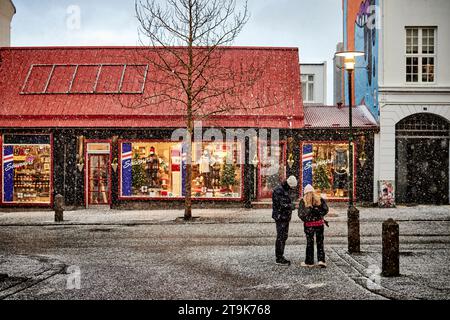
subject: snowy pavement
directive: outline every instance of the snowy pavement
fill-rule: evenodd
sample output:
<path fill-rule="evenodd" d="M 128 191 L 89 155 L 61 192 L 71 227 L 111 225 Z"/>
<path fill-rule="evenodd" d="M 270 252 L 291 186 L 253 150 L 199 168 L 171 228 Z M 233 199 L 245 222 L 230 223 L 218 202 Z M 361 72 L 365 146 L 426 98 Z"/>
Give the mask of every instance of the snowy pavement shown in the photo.
<path fill-rule="evenodd" d="M 64 224 L 148 224 L 173 222 L 183 216 L 183 210 L 121 210 L 99 209 L 84 209 L 86 210 L 64 211 Z M 420 206 L 408 207 L 400 206 L 393 209 L 369 208 L 359 207 L 361 221 L 383 221 L 390 218 L 400 221 L 412 220 L 417 221 L 426 221 L 430 220 L 437 221 L 450 221 L 450 206 L 432 206 L 418 205 Z M 202 223 L 214 222 L 231 223 L 271 223 L 271 209 L 251 209 L 235 208 L 233 209 L 193 209 L 193 216 L 197 218 L 193 222 Z M 0 225 L 45 225 L 54 224 L 54 211 L 9 212 L 0 210 Z M 330 212 L 327 219 L 331 221 L 346 221 L 346 206 L 342 204 L 330 204 Z M 292 220 L 299 222 L 295 212 Z"/>
<path fill-rule="evenodd" d="M 85 210 L 66 213 L 67 223 L 54 224 L 52 212 L 0 213 L 0 284 L 0 296 L 9 299 L 261 299 L 267 300 L 320 299 L 370 300 L 375 299 L 450 299 L 450 270 L 447 265 L 450 260 L 450 220 L 449 207 L 419 207 L 386 210 L 371 208 L 361 208 L 361 254 L 351 255 L 347 253 L 345 207 L 335 207 L 335 217 L 330 217 L 330 227 L 324 232 L 328 269 L 307 269 L 300 267 L 305 251 L 305 239 L 301 223 L 294 217 L 286 247 L 286 257 L 292 261 L 291 267 L 279 267 L 274 262 L 275 227 L 270 217 L 270 210 L 225 209 L 221 210 L 194 210 L 194 222 L 186 223 L 179 219 L 183 214 L 181 210 L 159 211 L 101 211 Z M 400 227 L 400 277 L 386 278 L 380 276 L 381 262 L 381 222 L 389 217 L 398 219 Z M 69 287 L 71 273 L 66 270 L 79 270 L 80 288 Z M 48 277 L 36 278 L 46 270 L 50 273 Z M 51 265 L 61 268 L 53 273 Z M 7 297 L 4 290 L 9 285 Z"/>

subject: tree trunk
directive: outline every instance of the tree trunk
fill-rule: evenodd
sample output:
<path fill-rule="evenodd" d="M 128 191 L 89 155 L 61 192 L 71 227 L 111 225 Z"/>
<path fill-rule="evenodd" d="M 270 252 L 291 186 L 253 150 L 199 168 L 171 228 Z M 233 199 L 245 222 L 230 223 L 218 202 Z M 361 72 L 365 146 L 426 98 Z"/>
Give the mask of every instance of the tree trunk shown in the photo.
<path fill-rule="evenodd" d="M 190 220 L 192 217 L 192 197 L 191 199 L 192 191 L 191 193 L 192 185 L 192 150 L 193 124 L 193 118 L 192 107 L 193 103 L 192 90 L 192 74 L 194 66 L 193 55 L 193 19 L 192 4 L 189 0 L 189 30 L 188 51 L 189 61 L 187 67 L 187 88 L 186 92 L 187 100 L 187 120 L 188 142 L 186 158 L 186 177 L 185 188 L 186 186 L 185 195 L 185 207 L 184 220 Z"/>
<path fill-rule="evenodd" d="M 184 220 L 190 220 L 192 217 L 192 197 L 191 199 L 192 191 L 191 193 L 192 187 L 192 142 L 193 129 L 192 122 L 192 116 L 190 112 L 188 112 L 188 139 L 186 154 L 186 170 L 185 193 L 185 205 Z"/>

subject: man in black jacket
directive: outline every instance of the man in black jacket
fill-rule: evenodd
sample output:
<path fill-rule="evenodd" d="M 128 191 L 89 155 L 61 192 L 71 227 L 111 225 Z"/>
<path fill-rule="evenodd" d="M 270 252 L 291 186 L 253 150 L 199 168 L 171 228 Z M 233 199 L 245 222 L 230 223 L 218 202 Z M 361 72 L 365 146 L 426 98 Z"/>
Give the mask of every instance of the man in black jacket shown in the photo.
<path fill-rule="evenodd" d="M 295 210 L 295 206 L 289 194 L 289 190 L 297 187 L 297 180 L 294 176 L 290 176 L 289 178 L 274 189 L 272 194 L 273 208 L 272 217 L 276 223 L 277 236 L 275 246 L 276 263 L 285 266 L 290 266 L 290 261 L 284 258 L 284 250 L 286 241 L 288 237 L 289 223 L 291 219 L 292 211 Z"/>

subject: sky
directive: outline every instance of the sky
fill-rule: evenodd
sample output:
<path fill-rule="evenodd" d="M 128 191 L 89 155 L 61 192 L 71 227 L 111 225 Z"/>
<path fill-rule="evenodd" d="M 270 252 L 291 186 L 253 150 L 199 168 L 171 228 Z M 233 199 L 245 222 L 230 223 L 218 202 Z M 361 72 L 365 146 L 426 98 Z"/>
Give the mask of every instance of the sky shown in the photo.
<path fill-rule="evenodd" d="M 11 46 L 81 46 L 85 45 L 94 46 L 115 46 L 138 45 L 138 23 L 135 17 L 134 0 L 13 0 L 17 10 L 16 14 L 13 19 L 11 41 Z M 341 0 L 248 0 L 250 19 L 233 44 L 239 46 L 260 46 L 299 47 L 300 63 L 310 63 L 327 61 L 327 104 L 333 104 L 333 57 L 338 42 L 342 41 L 342 13 Z"/>

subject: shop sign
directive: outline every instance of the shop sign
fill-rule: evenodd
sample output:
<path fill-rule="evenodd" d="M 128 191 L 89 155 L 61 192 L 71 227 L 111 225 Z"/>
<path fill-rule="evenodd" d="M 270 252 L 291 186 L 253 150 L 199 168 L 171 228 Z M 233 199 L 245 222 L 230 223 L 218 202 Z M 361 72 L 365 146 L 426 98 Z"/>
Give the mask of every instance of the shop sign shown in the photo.
<path fill-rule="evenodd" d="M 123 143 L 122 146 L 122 171 L 121 169 L 122 175 L 122 194 L 125 196 L 131 196 L 132 194 L 132 144 L 130 143 Z"/>
<path fill-rule="evenodd" d="M 4 188 L 3 192 L 4 196 L 4 202 L 13 202 L 14 180 L 14 164 L 13 166 L 14 157 L 13 152 L 15 147 L 11 146 L 4 146 L 4 155 L 3 159 L 4 167 Z"/>

